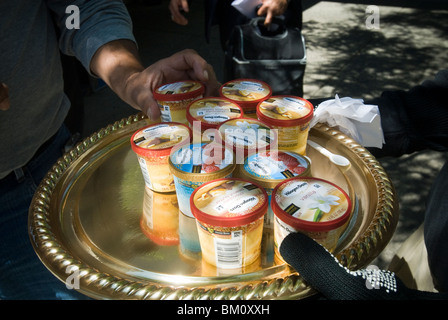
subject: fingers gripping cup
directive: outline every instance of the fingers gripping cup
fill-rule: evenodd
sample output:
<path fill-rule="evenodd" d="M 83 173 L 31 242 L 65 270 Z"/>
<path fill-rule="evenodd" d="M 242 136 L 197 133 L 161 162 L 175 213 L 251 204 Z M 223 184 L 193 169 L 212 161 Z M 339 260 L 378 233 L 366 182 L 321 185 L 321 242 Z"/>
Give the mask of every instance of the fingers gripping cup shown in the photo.
<path fill-rule="evenodd" d="M 226 83 L 221 86 L 220 91 L 220 95 L 240 105 L 244 112 L 245 117 L 257 118 L 256 110 L 258 103 L 265 99 L 269 98 L 272 94 L 272 90 L 270 86 L 266 83 L 262 81 L 253 79 L 236 79 Z"/>
<path fill-rule="evenodd" d="M 281 182 L 273 191 L 271 202 L 272 209 L 274 213 L 274 249 L 277 257 L 281 259 L 278 249 L 282 241 L 289 233 L 296 232 L 301 232 L 306 234 L 318 242 L 330 251 L 335 249 L 341 234 L 344 230 L 349 220 L 352 208 L 351 200 L 345 191 L 336 185 L 323 179 L 307 177 L 294 177 Z"/>
<path fill-rule="evenodd" d="M 183 81 L 179 82 L 175 82 L 162 85 L 154 90 L 153 95 L 157 102 L 161 113 L 161 122 L 180 122 L 188 125 L 188 122 L 186 118 L 186 109 L 191 102 L 202 97 L 205 91 L 205 87 L 201 82 L 195 81 Z"/>
<path fill-rule="evenodd" d="M 175 191 L 175 187 L 173 175 L 170 171 L 168 162 L 171 151 L 174 146 L 181 145 L 185 143 L 189 143 L 192 135 L 191 130 L 188 126 L 180 123 L 157 123 L 143 128 L 134 133 L 131 138 L 131 147 L 136 154 L 140 165 L 146 186 L 156 192 L 171 192 Z"/>
<path fill-rule="evenodd" d="M 256 261 L 260 257 L 264 215 L 267 211 L 268 203 L 268 198 L 265 190 L 259 186 L 246 180 L 234 178 L 226 178 L 212 181 L 202 185 L 194 191 L 190 199 L 191 210 L 196 219 L 200 244 L 203 258 L 206 262 L 219 268 L 227 269 L 240 268 L 247 266 Z"/>
<path fill-rule="evenodd" d="M 314 113 L 314 107 L 310 102 L 302 98 L 293 96 L 274 96 L 259 103 L 257 107 L 257 118 L 269 125 L 273 128 L 278 130 L 278 148 L 282 150 L 291 150 L 305 156 L 309 129 L 309 125 Z"/>

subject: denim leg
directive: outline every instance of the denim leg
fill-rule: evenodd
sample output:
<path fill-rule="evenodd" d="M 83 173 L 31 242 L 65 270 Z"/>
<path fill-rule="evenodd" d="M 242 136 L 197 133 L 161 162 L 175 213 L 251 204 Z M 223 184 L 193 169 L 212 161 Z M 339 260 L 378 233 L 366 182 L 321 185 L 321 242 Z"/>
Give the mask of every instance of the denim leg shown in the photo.
<path fill-rule="evenodd" d="M 425 213 L 424 230 L 424 239 L 428 254 L 428 262 L 434 281 L 435 288 L 442 292 L 448 292 L 448 162 L 446 162 L 436 178 L 429 195 L 429 199 Z"/>
<path fill-rule="evenodd" d="M 37 299 L 41 300 L 66 299 L 83 299 L 88 298 L 74 290 L 67 289 L 64 283 L 57 279 L 40 261 L 31 244 L 28 233 L 28 210 L 35 191 L 39 183 L 52 166 L 62 154 L 61 150 L 70 136 L 68 131 L 64 126 L 58 133 L 46 150 L 36 157 L 25 167 L 17 172 L 17 176 L 11 175 L 4 179 L 0 180 L 0 282 L 0 299 L 7 300 L 16 300 L 23 299 L 32 300 Z"/>

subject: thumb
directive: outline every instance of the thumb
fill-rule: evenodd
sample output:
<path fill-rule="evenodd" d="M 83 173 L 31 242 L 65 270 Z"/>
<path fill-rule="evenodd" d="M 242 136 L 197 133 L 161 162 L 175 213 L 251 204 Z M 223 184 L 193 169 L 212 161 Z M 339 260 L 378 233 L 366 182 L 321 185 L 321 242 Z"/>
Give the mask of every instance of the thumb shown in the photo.
<path fill-rule="evenodd" d="M 147 115 L 150 120 L 157 120 L 160 116 L 160 110 L 158 105 L 154 98 L 153 99 L 152 94 L 146 101 L 146 102 L 141 105 L 141 110 Z"/>

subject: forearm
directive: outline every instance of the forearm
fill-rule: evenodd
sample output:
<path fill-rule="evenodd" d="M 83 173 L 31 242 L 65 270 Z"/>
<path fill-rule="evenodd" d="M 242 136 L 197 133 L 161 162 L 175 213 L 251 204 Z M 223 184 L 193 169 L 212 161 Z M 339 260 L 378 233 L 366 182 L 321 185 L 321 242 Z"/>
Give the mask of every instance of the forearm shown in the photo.
<path fill-rule="evenodd" d="M 128 96 L 127 88 L 129 79 L 134 75 L 141 72 L 145 69 L 140 60 L 137 47 L 135 43 L 129 40 L 117 40 L 108 43 L 99 48 L 92 58 L 90 65 L 90 71 L 95 75 L 102 79 L 119 97 L 136 109 L 141 109 Z"/>
<path fill-rule="evenodd" d="M 152 119 L 156 119 L 160 114 L 159 108 L 152 94 L 153 90 L 158 86 L 168 82 L 181 81 L 189 79 L 204 82 L 206 89 L 206 95 L 216 95 L 220 85 L 217 81 L 213 68 L 201 57 L 193 50 L 184 50 L 164 59 L 162 59 L 145 68 L 141 64 L 138 57 L 137 48 L 132 41 L 124 40 L 119 40 L 103 45 L 94 55 L 90 65 L 91 72 L 102 78 L 119 97 L 131 106 L 142 111 Z"/>

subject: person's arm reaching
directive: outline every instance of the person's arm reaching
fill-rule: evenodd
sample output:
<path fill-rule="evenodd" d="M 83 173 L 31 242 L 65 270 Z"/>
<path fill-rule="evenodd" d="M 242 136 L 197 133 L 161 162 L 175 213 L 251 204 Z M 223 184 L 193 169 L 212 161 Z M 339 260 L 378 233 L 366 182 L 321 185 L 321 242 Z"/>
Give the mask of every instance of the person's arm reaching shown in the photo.
<path fill-rule="evenodd" d="M 156 102 L 151 92 L 158 86 L 164 83 L 190 79 L 201 81 L 205 83 L 206 89 L 206 95 L 216 95 L 218 91 L 219 87 L 213 68 L 201 57 L 193 50 L 185 50 L 177 53 L 167 58 L 160 60 L 145 69 L 140 62 L 138 56 L 137 48 L 132 41 L 124 40 L 116 40 L 108 43 L 102 46 L 93 56 L 90 67 L 91 72 L 103 79 L 106 83 L 121 99 L 129 104 L 136 109 L 141 110 L 152 119 L 157 118 L 160 113 Z"/>
<path fill-rule="evenodd" d="M 122 1 L 114 0 L 77 1 L 47 0 L 48 5 L 54 15 L 56 24 L 59 28 L 59 45 L 62 52 L 68 55 L 76 56 L 81 62 L 88 72 L 104 80 L 107 84 L 120 98 L 133 107 L 142 111 L 154 120 L 159 114 L 158 106 L 152 96 L 152 91 L 155 87 L 164 83 L 190 79 L 202 81 L 206 84 L 206 94 L 217 94 L 219 86 L 213 69 L 205 60 L 192 50 L 183 51 L 161 60 L 146 68 L 142 65 L 138 53 L 137 45 L 132 32 L 132 21 Z M 70 17 L 70 13 L 66 10 L 69 5 L 75 5 L 79 10 L 79 28 L 67 28 L 66 22 Z"/>

